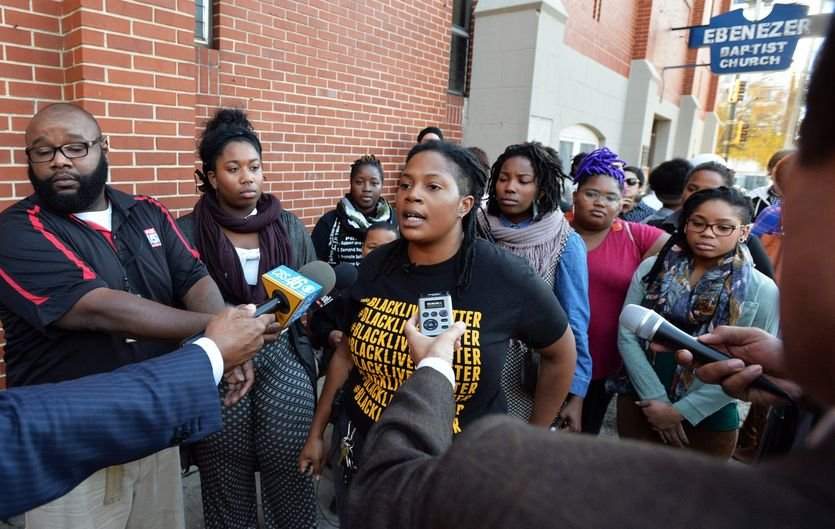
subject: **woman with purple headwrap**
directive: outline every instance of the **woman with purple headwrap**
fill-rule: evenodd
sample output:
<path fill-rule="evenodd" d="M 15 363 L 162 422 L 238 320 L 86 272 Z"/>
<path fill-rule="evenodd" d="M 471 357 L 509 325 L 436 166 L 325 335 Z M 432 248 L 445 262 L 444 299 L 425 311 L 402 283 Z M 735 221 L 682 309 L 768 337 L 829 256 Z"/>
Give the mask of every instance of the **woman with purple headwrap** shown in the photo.
<path fill-rule="evenodd" d="M 583 407 L 582 420 L 583 432 L 598 434 L 612 395 L 606 388 L 606 379 L 616 374 L 621 369 L 621 359 L 617 346 L 618 324 L 619 315 L 633 274 L 643 259 L 657 253 L 669 237 L 663 231 L 647 225 L 630 222 L 617 218 L 622 206 L 622 196 L 625 178 L 623 168 L 625 164 L 615 153 L 604 147 L 588 153 L 579 164 L 573 174 L 577 189 L 574 194 L 573 227 L 583 239 L 588 251 L 590 319 L 588 337 L 593 366 L 592 378 Z"/>

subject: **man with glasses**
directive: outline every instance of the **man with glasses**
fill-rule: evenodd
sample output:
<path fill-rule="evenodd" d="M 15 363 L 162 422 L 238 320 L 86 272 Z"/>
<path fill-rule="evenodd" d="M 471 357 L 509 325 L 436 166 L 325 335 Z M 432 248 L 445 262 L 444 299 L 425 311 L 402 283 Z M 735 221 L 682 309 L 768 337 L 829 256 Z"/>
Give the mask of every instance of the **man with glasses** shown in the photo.
<path fill-rule="evenodd" d="M 93 116 L 76 105 L 61 103 L 48 106 L 34 116 L 25 133 L 29 177 L 35 192 L 0 214 L 0 314 L 6 333 L 7 380 L 12 387 L 64 381 L 107 371 L 173 351 L 181 340 L 205 328 L 211 316 L 224 308 L 222 297 L 193 248 L 185 240 L 168 211 L 153 198 L 126 194 L 107 185 L 109 143 Z M 42 528 L 166 527 L 175 529 L 184 525 L 178 451 L 175 447 L 129 464 L 98 471 L 65 496 L 26 514 L 26 526 Z"/>

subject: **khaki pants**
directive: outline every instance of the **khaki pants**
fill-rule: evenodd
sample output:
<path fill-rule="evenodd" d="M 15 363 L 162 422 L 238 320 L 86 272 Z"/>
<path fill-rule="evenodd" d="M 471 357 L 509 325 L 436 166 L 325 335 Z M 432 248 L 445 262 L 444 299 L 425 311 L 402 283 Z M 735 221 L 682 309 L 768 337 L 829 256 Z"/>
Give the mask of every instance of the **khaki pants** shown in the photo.
<path fill-rule="evenodd" d="M 121 480 L 113 483 L 113 476 L 118 474 L 111 471 L 110 493 L 115 492 L 115 497 L 105 505 L 105 493 L 108 469 L 99 470 L 64 496 L 26 513 L 25 522 L 27 529 L 185 529 L 179 455 L 179 448 L 173 447 L 121 466 Z"/>
<path fill-rule="evenodd" d="M 617 402 L 617 424 L 620 437 L 654 443 L 663 444 L 659 434 L 653 430 L 642 411 L 629 396 L 619 395 Z M 687 448 L 710 455 L 724 459 L 730 458 L 736 446 L 738 430 L 719 432 L 705 430 L 699 426 L 693 427 L 684 420 L 683 427 L 690 443 Z"/>

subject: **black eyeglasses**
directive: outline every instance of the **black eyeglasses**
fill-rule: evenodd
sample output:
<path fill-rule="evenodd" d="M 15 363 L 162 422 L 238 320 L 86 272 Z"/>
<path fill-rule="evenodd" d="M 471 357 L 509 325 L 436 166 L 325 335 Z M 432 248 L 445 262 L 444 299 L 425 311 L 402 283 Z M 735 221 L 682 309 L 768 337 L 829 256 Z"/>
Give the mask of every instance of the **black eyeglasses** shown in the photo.
<path fill-rule="evenodd" d="M 634 186 L 639 184 L 639 180 L 636 178 L 626 178 L 625 181 L 626 184 L 630 186 Z"/>
<path fill-rule="evenodd" d="M 742 227 L 742 225 L 716 224 L 712 224 L 696 219 L 689 219 L 686 223 L 688 230 L 697 233 L 702 233 L 709 229 L 712 231 L 715 236 L 724 238 L 729 236 L 738 228 Z"/>
<path fill-rule="evenodd" d="M 69 143 L 57 147 L 45 146 L 29 147 L 25 149 L 28 158 L 31 163 L 44 163 L 52 161 L 54 159 L 56 152 L 60 151 L 65 158 L 70 159 L 84 158 L 89 152 L 89 148 L 104 141 L 104 135 L 91 141 Z"/>

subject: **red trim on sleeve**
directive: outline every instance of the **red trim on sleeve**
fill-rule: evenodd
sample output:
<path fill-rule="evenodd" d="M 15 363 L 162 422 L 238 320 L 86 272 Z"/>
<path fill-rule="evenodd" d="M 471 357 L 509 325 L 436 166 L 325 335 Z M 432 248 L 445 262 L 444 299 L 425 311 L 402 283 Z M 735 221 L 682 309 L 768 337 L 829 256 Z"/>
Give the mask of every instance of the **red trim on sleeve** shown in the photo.
<path fill-rule="evenodd" d="M 167 209 L 158 201 L 150 197 L 137 195 L 133 197 L 137 200 L 145 201 L 157 207 L 166 217 L 169 223 L 182 243 L 195 259 L 199 260 L 200 256 L 199 252 L 191 246 L 177 225 L 176 222 Z"/>
<path fill-rule="evenodd" d="M 26 299 L 36 305 L 40 305 L 47 301 L 50 298 L 36 295 L 28 291 L 21 286 L 0 267 L 0 277 L 19 294 Z"/>
<path fill-rule="evenodd" d="M 29 220 L 34 229 L 39 232 L 59 251 L 81 270 L 83 280 L 92 280 L 97 277 L 94 271 L 72 251 L 64 245 L 62 241 L 52 233 L 45 228 L 38 216 L 40 212 L 40 206 L 36 205 L 27 211 Z"/>

